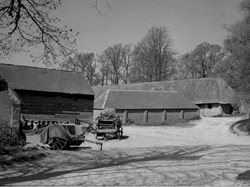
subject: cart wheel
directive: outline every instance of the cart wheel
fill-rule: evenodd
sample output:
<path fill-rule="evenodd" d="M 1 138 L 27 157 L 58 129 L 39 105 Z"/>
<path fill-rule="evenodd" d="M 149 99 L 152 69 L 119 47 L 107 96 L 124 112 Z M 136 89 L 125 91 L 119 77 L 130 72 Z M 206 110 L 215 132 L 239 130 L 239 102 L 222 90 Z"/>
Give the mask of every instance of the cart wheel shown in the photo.
<path fill-rule="evenodd" d="M 53 137 L 51 141 L 51 143 L 49 143 L 50 149 L 53 150 L 61 150 L 67 147 L 67 145 L 68 141 L 66 139 L 55 137 Z"/>

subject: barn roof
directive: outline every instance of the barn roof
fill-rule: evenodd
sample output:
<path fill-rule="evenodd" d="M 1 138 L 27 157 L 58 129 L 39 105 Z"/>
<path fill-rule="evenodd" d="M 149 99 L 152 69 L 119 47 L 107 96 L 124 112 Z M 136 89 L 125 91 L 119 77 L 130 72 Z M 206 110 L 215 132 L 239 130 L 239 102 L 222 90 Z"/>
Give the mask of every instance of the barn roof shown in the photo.
<path fill-rule="evenodd" d="M 156 91 L 126 90 L 108 90 L 98 98 L 95 100 L 94 107 L 96 109 L 114 108 L 115 109 L 197 109 L 197 106 L 194 104 L 187 98 L 178 92 L 174 91 L 169 92 L 163 91 Z"/>
<path fill-rule="evenodd" d="M 0 76 L 0 93 L 3 92 L 7 92 L 10 97 L 12 100 L 13 101 L 17 104 L 20 104 L 24 102 L 22 100 L 19 96 L 11 87 L 1 75 Z M 1 96 L 0 99 L 2 99 Z"/>
<path fill-rule="evenodd" d="M 100 86 L 96 86 L 92 87 L 95 93 L 95 98 L 97 98 L 108 89 L 115 90 L 150 90 L 173 91 L 178 91 L 195 103 L 198 104 L 209 103 L 232 104 L 236 104 L 236 96 L 235 92 L 223 79 L 219 78 L 202 78 L 200 79 L 191 79 L 171 81 L 153 82 L 146 83 L 130 84 L 116 85 Z"/>
<path fill-rule="evenodd" d="M 87 82 L 83 74 L 81 73 L 66 71 L 49 69 L 33 67 L 24 66 L 20 66 L 7 64 L 0 64 L 0 73 L 4 78 L 11 86 L 15 90 L 28 90 L 35 91 L 54 92 L 59 93 L 76 94 L 95 95 L 91 87 Z"/>

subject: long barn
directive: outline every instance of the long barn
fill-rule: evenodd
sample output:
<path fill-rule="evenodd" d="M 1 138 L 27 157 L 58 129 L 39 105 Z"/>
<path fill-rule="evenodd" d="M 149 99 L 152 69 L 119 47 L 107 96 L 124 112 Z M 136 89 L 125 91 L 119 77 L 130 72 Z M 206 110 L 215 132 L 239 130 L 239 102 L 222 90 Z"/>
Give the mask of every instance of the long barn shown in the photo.
<path fill-rule="evenodd" d="M 189 99 L 195 104 L 199 107 L 200 116 L 212 116 L 228 114 L 232 113 L 233 106 L 237 103 L 236 98 L 236 93 L 223 79 L 219 78 L 202 78 L 198 79 L 191 79 L 170 81 L 152 82 L 141 83 L 133 84 L 111 85 L 103 86 L 96 86 L 92 87 L 95 93 L 95 97 L 96 99 L 107 90 L 145 90 L 166 91 L 177 91 Z"/>
<path fill-rule="evenodd" d="M 135 90 L 137 91 L 129 90 L 108 90 L 95 100 L 94 109 L 97 114 L 101 112 L 106 109 L 114 109 L 116 113 L 123 119 L 123 123 L 127 123 L 129 121 L 134 123 L 141 122 L 155 122 L 174 121 L 178 121 L 182 119 L 192 119 L 198 116 L 198 107 L 194 104 L 187 98 L 178 92 L 174 91 L 147 91 Z"/>
<path fill-rule="evenodd" d="M 57 70 L 33 67 L 4 64 L 0 64 L 0 75 L 7 81 L 22 100 L 22 104 L 21 113 L 24 114 L 26 119 L 39 120 L 49 120 L 80 119 L 87 119 L 91 120 L 93 116 L 94 93 L 90 86 L 85 79 L 84 75 L 81 73 Z"/>

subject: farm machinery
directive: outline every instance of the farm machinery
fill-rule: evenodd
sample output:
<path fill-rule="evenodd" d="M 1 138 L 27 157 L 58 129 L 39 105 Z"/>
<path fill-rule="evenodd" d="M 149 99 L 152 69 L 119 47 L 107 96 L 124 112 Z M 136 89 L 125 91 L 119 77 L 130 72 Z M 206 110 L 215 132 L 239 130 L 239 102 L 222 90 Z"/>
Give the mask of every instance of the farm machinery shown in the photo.
<path fill-rule="evenodd" d="M 102 151 L 103 142 L 97 141 L 98 140 L 101 139 L 108 140 L 112 138 L 116 138 L 121 139 L 123 134 L 123 130 L 121 121 L 119 116 L 112 114 L 107 113 L 103 113 L 97 118 L 97 122 L 95 124 L 89 121 L 77 120 L 77 118 L 74 122 L 65 120 L 56 121 L 45 121 L 43 118 L 38 121 L 33 118 L 27 120 L 23 119 L 23 121 L 26 132 L 35 132 L 36 134 L 40 134 L 40 142 L 47 147 L 52 150 L 61 150 L 69 148 L 71 146 L 80 146 L 84 142 L 88 142 L 96 144 Z M 89 133 L 94 134 L 97 140 L 88 140 L 85 136 Z"/>
<path fill-rule="evenodd" d="M 107 140 L 113 138 L 118 138 L 119 140 L 122 138 L 123 134 L 123 129 L 120 117 L 114 114 L 104 113 L 102 113 L 97 119 L 97 123 L 95 127 L 96 140 L 97 139 L 103 139 Z"/>
<path fill-rule="evenodd" d="M 71 146 L 78 146 L 80 145 L 84 142 L 88 142 L 93 143 L 99 146 L 101 151 L 102 149 L 103 143 L 86 139 L 85 136 L 87 132 L 88 134 L 91 130 L 91 126 L 90 125 L 85 123 L 80 123 L 79 121 L 75 123 L 59 123 L 51 124 L 45 127 L 40 135 L 40 142 L 46 145 L 52 150 L 60 150 L 68 148 Z"/>

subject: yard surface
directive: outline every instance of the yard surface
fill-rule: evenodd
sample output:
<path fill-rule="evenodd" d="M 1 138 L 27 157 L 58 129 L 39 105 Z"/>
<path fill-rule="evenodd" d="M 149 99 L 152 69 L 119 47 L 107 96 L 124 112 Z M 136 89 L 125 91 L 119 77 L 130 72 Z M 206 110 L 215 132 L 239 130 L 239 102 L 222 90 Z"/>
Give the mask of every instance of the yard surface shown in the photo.
<path fill-rule="evenodd" d="M 238 174 L 250 169 L 250 136 L 239 133 L 231 133 L 230 126 L 234 123 L 242 119 L 242 117 L 224 117 L 222 118 L 204 118 L 194 122 L 196 126 L 183 128 L 179 127 L 163 127 L 159 126 L 155 127 L 127 126 L 124 127 L 124 140 L 111 140 L 104 143 L 103 151 L 98 150 L 98 146 L 88 143 L 84 143 L 81 147 L 65 151 L 48 151 L 48 157 L 37 161 L 9 166 L 2 166 L 0 173 L 0 185 L 33 186 L 55 185 L 60 186 L 93 186 L 102 185 L 115 186 L 119 185 L 124 186 L 136 186 L 140 185 L 145 186 L 178 186 L 182 185 L 187 186 L 250 186 L 250 181 L 243 181 L 235 180 Z M 93 139 L 92 135 L 86 138 Z M 28 137 L 31 141 L 33 137 Z"/>

